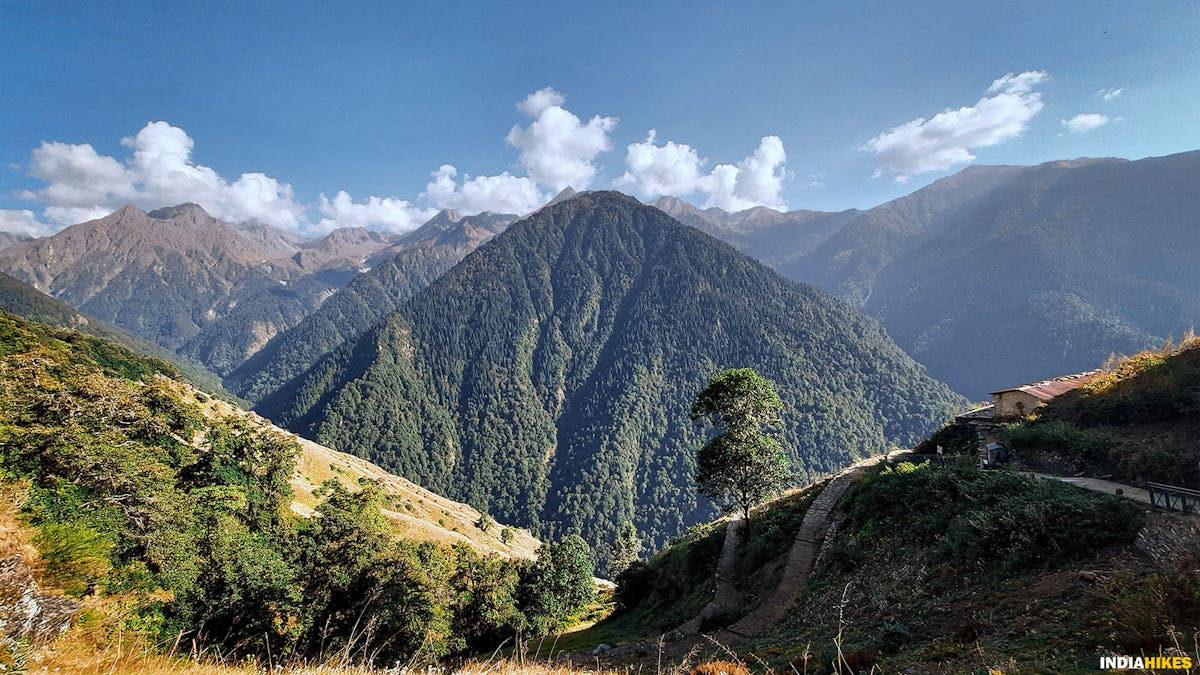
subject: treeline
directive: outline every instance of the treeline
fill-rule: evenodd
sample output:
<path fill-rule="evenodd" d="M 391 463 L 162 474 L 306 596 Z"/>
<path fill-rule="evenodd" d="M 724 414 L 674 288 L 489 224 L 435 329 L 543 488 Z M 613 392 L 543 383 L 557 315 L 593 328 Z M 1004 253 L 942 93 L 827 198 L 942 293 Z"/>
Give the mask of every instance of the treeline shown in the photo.
<path fill-rule="evenodd" d="M 426 661 L 494 646 L 515 635 L 542 635 L 559 628 L 593 596 L 592 565 L 586 544 L 576 536 L 543 547 L 537 560 L 519 562 L 480 554 L 468 547 L 402 541 L 393 537 L 381 509 L 382 489 L 370 482 L 353 491 L 332 480 L 323 486 L 314 518 L 293 516 L 291 479 L 299 449 L 294 440 L 235 416 L 218 416 L 206 409 L 203 393 L 193 400 L 179 384 L 158 374 L 174 372 L 168 365 L 79 333 L 55 330 L 0 312 L 0 482 L 23 495 L 22 510 L 53 584 L 72 595 L 114 596 L 133 609 L 122 625 L 159 645 L 196 644 L 229 655 L 270 655 L 276 659 L 321 659 L 336 655 L 364 662 Z"/>

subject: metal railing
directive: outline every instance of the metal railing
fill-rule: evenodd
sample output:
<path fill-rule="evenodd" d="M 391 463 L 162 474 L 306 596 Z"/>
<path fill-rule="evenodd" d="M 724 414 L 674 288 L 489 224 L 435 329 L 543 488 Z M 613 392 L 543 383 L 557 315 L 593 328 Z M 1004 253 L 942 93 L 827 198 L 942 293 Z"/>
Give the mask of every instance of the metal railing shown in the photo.
<path fill-rule="evenodd" d="M 1147 490 L 1149 494 L 1151 508 L 1167 511 L 1179 511 L 1185 514 L 1195 514 L 1200 512 L 1200 491 L 1174 486 L 1150 482 L 1146 482 Z"/>

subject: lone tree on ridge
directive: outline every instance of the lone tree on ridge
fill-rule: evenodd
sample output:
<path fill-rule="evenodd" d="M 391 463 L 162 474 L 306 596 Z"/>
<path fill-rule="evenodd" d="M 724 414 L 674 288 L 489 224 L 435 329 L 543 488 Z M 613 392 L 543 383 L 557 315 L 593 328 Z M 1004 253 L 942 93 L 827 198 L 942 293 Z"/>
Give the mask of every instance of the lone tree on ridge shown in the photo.
<path fill-rule="evenodd" d="M 715 376 L 697 398 L 691 409 L 691 419 L 696 422 L 705 421 L 721 431 L 698 452 L 696 482 L 700 492 L 727 511 L 740 509 L 748 524 L 751 507 L 780 492 L 790 482 L 791 476 L 787 459 L 779 442 L 770 432 L 783 424 L 779 413 L 784 405 L 776 392 L 773 383 L 752 368 L 726 369 Z"/>

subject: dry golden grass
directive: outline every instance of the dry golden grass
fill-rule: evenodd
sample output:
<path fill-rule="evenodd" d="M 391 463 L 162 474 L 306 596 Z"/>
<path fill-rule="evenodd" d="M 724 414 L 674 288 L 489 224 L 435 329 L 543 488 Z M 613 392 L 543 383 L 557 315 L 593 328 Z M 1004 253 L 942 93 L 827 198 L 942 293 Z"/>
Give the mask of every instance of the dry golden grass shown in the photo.
<path fill-rule="evenodd" d="M 402 477 L 391 474 L 371 462 L 309 441 L 277 427 L 255 413 L 242 410 L 226 402 L 204 396 L 203 408 L 211 415 L 237 415 L 262 427 L 293 438 L 299 442 L 302 451 L 297 463 L 297 470 L 291 481 L 295 494 L 292 511 L 300 516 L 309 517 L 319 500 L 313 492 L 326 480 L 334 478 L 349 488 L 356 488 L 360 477 L 381 483 L 389 503 L 384 512 L 394 526 L 397 537 L 421 541 L 431 541 L 447 545 L 465 543 L 484 554 L 493 553 L 510 558 L 533 558 L 540 543 L 527 530 L 512 528 L 513 540 L 506 544 L 501 539 L 502 523 L 494 523 L 486 533 L 475 526 L 481 515 L 476 509 L 429 491 Z M 196 391 L 188 385 L 176 382 L 182 395 L 196 402 Z"/>
<path fill-rule="evenodd" d="M 17 516 L 20 506 L 24 499 L 27 486 L 20 481 L 0 488 L 0 559 L 19 554 L 34 570 L 41 570 L 42 562 L 36 548 L 31 544 L 31 532 L 21 526 Z"/>
<path fill-rule="evenodd" d="M 718 660 L 698 664 L 689 671 L 688 675 L 749 675 L 749 670 L 744 664 L 722 660 Z"/>
<path fill-rule="evenodd" d="M 615 670 L 512 660 L 471 662 L 454 668 L 397 667 L 387 668 L 330 664 L 303 664 L 266 666 L 252 663 L 229 665 L 210 660 L 192 660 L 145 652 L 139 648 L 114 646 L 99 650 L 75 638 L 67 637 L 59 641 L 53 650 L 45 650 L 29 664 L 28 673 L 57 673 L 67 675 L 181 675 L 189 674 L 244 675 L 275 673 L 294 675 L 430 675 L 455 673 L 465 675 L 572 675 L 578 673 L 588 673 L 596 675 L 628 675 L 628 670 Z M 744 671 L 731 671 L 729 675 L 746 675 Z"/>

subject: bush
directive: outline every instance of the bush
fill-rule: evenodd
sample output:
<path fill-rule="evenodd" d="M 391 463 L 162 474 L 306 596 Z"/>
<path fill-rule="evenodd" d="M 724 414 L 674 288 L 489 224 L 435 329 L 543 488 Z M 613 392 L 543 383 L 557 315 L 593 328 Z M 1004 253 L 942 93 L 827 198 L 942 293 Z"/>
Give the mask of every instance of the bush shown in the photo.
<path fill-rule="evenodd" d="M 1031 449 L 1054 452 L 1085 458 L 1101 457 L 1105 451 L 1113 448 L 1113 440 L 1107 435 L 1098 431 L 1078 429 L 1072 423 L 1056 420 L 1038 421 L 1029 422 L 1015 422 L 1002 426 L 1000 435 L 1015 449 Z"/>
<path fill-rule="evenodd" d="M 936 454 L 938 446 L 942 446 L 944 454 L 955 455 L 973 455 L 979 443 L 979 435 L 973 426 L 965 424 L 950 424 L 941 428 L 926 440 L 921 442 L 914 448 L 914 452 L 924 454 Z"/>
<path fill-rule="evenodd" d="M 569 617 L 582 609 L 595 598 L 594 565 L 588 545 L 578 535 L 571 535 L 559 541 L 544 545 L 539 549 L 537 559 L 521 568 L 517 594 L 518 605 L 524 616 L 524 628 L 536 635 L 544 635 L 564 627 Z"/>
<path fill-rule="evenodd" d="M 869 475 L 850 489 L 845 499 L 850 506 L 850 529 L 853 535 L 840 541 L 834 559 L 853 566 L 857 547 L 876 546 L 887 536 L 899 536 L 912 545 L 928 547 L 932 561 L 960 568 L 988 569 L 988 573 L 1014 575 L 1091 555 L 1105 546 L 1130 540 L 1140 527 L 1141 514 L 1135 505 L 1125 500 L 1090 493 L 1064 483 L 1005 472 L 984 472 L 973 469 L 903 465 Z"/>
<path fill-rule="evenodd" d="M 110 536 L 85 525 L 74 523 L 46 523 L 39 527 L 33 541 L 45 561 L 50 578 L 66 592 L 77 597 L 86 593 L 89 587 L 105 579 L 112 569 L 113 542 Z"/>

